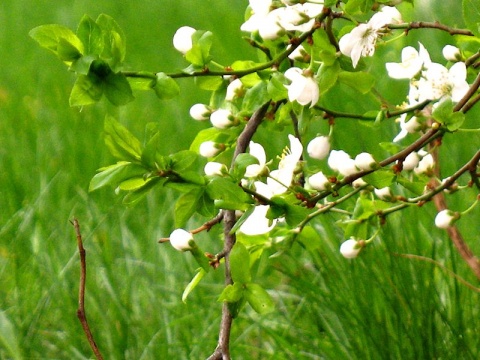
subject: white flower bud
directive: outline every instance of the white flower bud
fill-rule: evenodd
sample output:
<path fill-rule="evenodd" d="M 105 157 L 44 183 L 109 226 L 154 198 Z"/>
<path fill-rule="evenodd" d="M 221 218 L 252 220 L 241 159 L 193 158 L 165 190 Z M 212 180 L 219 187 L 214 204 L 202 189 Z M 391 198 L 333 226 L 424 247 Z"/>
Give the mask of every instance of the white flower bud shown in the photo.
<path fill-rule="evenodd" d="M 175 49 L 184 54 L 190 50 L 192 50 L 191 49 L 193 45 L 192 40 L 192 36 L 195 32 L 197 30 L 193 28 L 188 26 L 183 26 L 178 29 L 174 35 L 173 40 L 173 44 L 175 48 Z"/>
<path fill-rule="evenodd" d="M 329 137 L 325 136 L 318 136 L 310 141 L 307 147 L 307 151 L 310 157 L 320 160 L 325 158 L 328 154 L 330 150 L 330 141 Z"/>
<path fill-rule="evenodd" d="M 341 150 L 332 150 L 328 158 L 328 166 L 333 170 L 337 172 L 339 172 L 339 171 L 341 164 L 352 160 L 348 154 L 345 151 Z"/>
<path fill-rule="evenodd" d="M 446 60 L 454 62 L 462 60 L 461 59 L 461 55 L 460 50 L 456 47 L 451 45 L 447 45 L 443 48 L 442 53 L 443 55 Z"/>
<path fill-rule="evenodd" d="M 226 165 L 216 162 L 209 162 L 204 166 L 204 171 L 207 176 L 221 176 L 227 172 L 228 171 Z"/>
<path fill-rule="evenodd" d="M 221 149 L 218 144 L 213 141 L 206 141 L 201 144 L 199 148 L 199 152 L 201 156 L 208 158 L 216 156 L 221 150 Z"/>
<path fill-rule="evenodd" d="M 445 229 L 446 229 L 452 225 L 460 216 L 459 214 L 447 209 L 441 211 L 436 215 L 435 220 L 435 224 L 438 228 Z"/>
<path fill-rule="evenodd" d="M 211 110 L 207 105 L 198 103 L 200 104 L 195 104 L 191 107 L 189 112 L 191 117 L 197 121 L 201 121 L 208 120 L 212 111 Z"/>
<path fill-rule="evenodd" d="M 221 109 L 214 111 L 210 116 L 210 120 L 213 126 L 219 129 L 225 129 L 235 124 L 233 122 L 233 116 L 232 114 L 229 110 L 225 109 Z"/>
<path fill-rule="evenodd" d="M 374 189 L 374 192 L 377 197 L 382 200 L 386 201 L 390 201 L 393 199 L 393 195 L 390 188 L 388 187 L 383 187 L 385 188 L 378 189 Z"/>
<path fill-rule="evenodd" d="M 415 152 L 412 152 L 407 156 L 403 162 L 403 170 L 409 171 L 414 169 L 418 164 L 420 160 L 420 156 Z"/>
<path fill-rule="evenodd" d="M 187 230 L 179 229 L 175 229 L 170 235 L 170 242 L 173 247 L 179 251 L 184 251 L 189 250 L 192 248 L 189 244 L 190 241 L 193 241 L 193 237 L 191 233 L 186 231 Z"/>
<path fill-rule="evenodd" d="M 359 154 L 355 157 L 355 166 L 360 170 L 369 170 L 373 169 L 376 164 L 376 162 L 372 155 L 369 153 L 364 152 Z"/>
<path fill-rule="evenodd" d="M 431 154 L 427 154 L 420 160 L 417 166 L 416 168 L 415 166 L 414 172 L 417 174 L 422 174 L 429 173 L 433 168 L 435 163 L 434 162 L 433 156 Z"/>
<path fill-rule="evenodd" d="M 327 177 L 321 171 L 313 175 L 308 178 L 308 182 L 311 188 L 318 191 L 322 191 L 326 190 L 330 183 Z"/>
<path fill-rule="evenodd" d="M 340 248 L 340 252 L 344 257 L 348 259 L 355 258 L 357 257 L 362 248 L 355 239 L 351 238 L 347 240 L 341 244 Z"/>
<path fill-rule="evenodd" d="M 355 188 L 357 188 L 367 185 L 367 183 L 361 178 L 359 178 L 357 179 L 352 182 L 352 186 Z"/>
<path fill-rule="evenodd" d="M 240 79 L 236 78 L 238 79 L 233 80 L 227 87 L 225 100 L 228 101 L 233 101 L 233 99 L 241 96 L 243 91 L 243 84 Z"/>

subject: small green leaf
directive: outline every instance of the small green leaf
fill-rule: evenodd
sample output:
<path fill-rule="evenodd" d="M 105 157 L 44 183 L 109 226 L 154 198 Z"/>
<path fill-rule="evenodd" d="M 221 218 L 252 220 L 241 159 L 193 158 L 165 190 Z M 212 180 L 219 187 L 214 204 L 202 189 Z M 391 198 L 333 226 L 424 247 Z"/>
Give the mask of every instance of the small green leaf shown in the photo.
<path fill-rule="evenodd" d="M 463 0 L 463 16 L 465 23 L 470 31 L 478 37 L 480 36 L 480 3 L 476 0 Z"/>
<path fill-rule="evenodd" d="M 173 154 L 170 157 L 172 161 L 172 170 L 180 173 L 189 169 L 199 161 L 202 160 L 199 154 L 193 151 L 189 150 L 183 150 Z"/>
<path fill-rule="evenodd" d="M 77 29 L 77 35 L 83 44 L 85 49 L 84 51 L 86 55 L 99 55 L 102 53 L 104 46 L 104 40 L 101 28 L 98 25 L 90 16 L 84 15 L 81 20 Z"/>
<path fill-rule="evenodd" d="M 147 180 L 145 185 L 126 194 L 122 202 L 125 205 L 129 206 L 133 206 L 146 196 L 147 193 L 155 186 L 159 184 L 163 184 L 166 180 L 163 178 L 155 177 Z"/>
<path fill-rule="evenodd" d="M 180 89 L 176 81 L 162 72 L 157 73 L 157 79 L 153 88 L 156 94 L 159 99 L 171 99 L 175 97 L 180 93 Z"/>
<path fill-rule="evenodd" d="M 287 203 L 285 208 L 286 210 L 285 219 L 288 225 L 292 226 L 293 227 L 297 225 L 306 218 L 310 211 L 310 210 L 302 206 L 290 204 Z"/>
<path fill-rule="evenodd" d="M 236 71 L 248 70 L 255 67 L 260 65 L 250 60 L 244 61 L 238 60 L 240 61 L 235 61 L 231 66 L 232 69 Z M 246 75 L 241 78 L 242 84 L 246 87 L 252 87 L 256 85 L 261 79 L 257 73 L 258 72 L 253 72 L 253 73 Z"/>
<path fill-rule="evenodd" d="M 445 125 L 448 130 L 452 132 L 458 130 L 462 125 L 465 119 L 465 114 L 461 112 L 454 112 L 454 106 L 453 102 L 450 97 L 446 99 L 441 101 L 440 101 L 437 106 L 432 113 L 432 117 L 441 124 Z"/>
<path fill-rule="evenodd" d="M 257 313 L 262 314 L 266 314 L 271 312 L 275 310 L 275 305 L 271 297 L 265 289 L 259 285 L 254 283 L 250 283 L 246 285 L 245 297 L 247 301 Z"/>
<path fill-rule="evenodd" d="M 236 184 L 229 180 L 225 178 L 215 177 L 208 183 L 207 188 L 207 192 L 211 199 L 216 200 L 218 199 L 233 203 L 249 203 L 253 200 Z"/>
<path fill-rule="evenodd" d="M 255 86 L 247 90 L 242 104 L 242 110 L 248 113 L 252 113 L 259 108 L 268 101 L 270 100 L 270 96 L 267 90 L 267 83 L 264 81 L 258 82 Z"/>
<path fill-rule="evenodd" d="M 202 76 L 196 76 L 194 80 L 196 85 L 201 89 L 209 91 L 214 91 L 220 89 L 224 84 L 224 80 L 222 77 Z"/>
<path fill-rule="evenodd" d="M 319 87 L 321 94 L 325 94 L 329 90 L 336 84 L 340 71 L 340 66 L 337 61 L 332 64 L 334 65 L 328 66 L 324 64 L 320 67 L 318 76 L 319 80 Z"/>
<path fill-rule="evenodd" d="M 127 79 L 123 74 L 119 73 L 115 73 L 111 72 L 105 79 L 105 95 L 107 98 L 113 105 L 118 106 L 124 105 L 134 100 L 134 97 L 129 83 Z"/>
<path fill-rule="evenodd" d="M 69 106 L 82 106 L 89 105 L 93 104 L 97 102 L 101 99 L 104 89 L 103 84 L 99 78 L 92 74 L 87 75 L 79 75 L 74 85 L 70 94 L 69 101 Z"/>
<path fill-rule="evenodd" d="M 195 188 L 190 191 L 180 196 L 175 204 L 175 208 L 174 212 L 175 216 L 175 228 L 182 228 L 196 211 L 199 201 L 203 194 L 204 189 L 200 188 Z"/>
<path fill-rule="evenodd" d="M 68 28 L 64 26 L 55 24 L 51 24 L 47 25 L 43 25 L 35 28 L 30 31 L 29 34 L 33 39 L 39 43 L 39 45 L 51 51 L 59 56 L 58 52 L 60 43 L 62 41 L 64 45 L 68 44 L 79 52 L 77 53 L 83 54 L 84 50 L 83 44 L 79 38 Z"/>
<path fill-rule="evenodd" d="M 63 61 L 68 62 L 72 62 L 79 59 L 82 55 L 78 48 L 74 46 L 74 45 L 63 38 L 61 38 L 58 43 L 57 52 L 58 57 Z"/>
<path fill-rule="evenodd" d="M 385 169 L 381 169 L 376 171 L 362 177 L 363 180 L 369 184 L 374 186 L 375 188 L 380 189 L 391 185 L 395 177 L 395 175 L 392 170 Z"/>
<path fill-rule="evenodd" d="M 285 83 L 283 74 L 277 72 L 272 75 L 270 80 L 267 85 L 267 91 L 270 98 L 274 101 L 278 101 L 282 100 L 286 98 L 288 92 L 286 86 L 285 88 Z"/>
<path fill-rule="evenodd" d="M 313 36 L 313 41 L 315 45 L 319 50 L 319 56 L 321 60 L 324 65 L 329 66 L 333 65 L 337 57 L 336 52 L 337 52 L 336 48 L 332 44 L 328 36 L 326 31 L 323 29 L 318 29 Z"/>
<path fill-rule="evenodd" d="M 90 182 L 89 187 L 90 192 L 98 189 L 105 186 L 109 185 L 115 187 L 120 183 L 128 179 L 142 177 L 146 173 L 146 169 L 139 165 L 130 162 L 122 161 L 115 164 L 99 169 L 99 172 L 94 176 Z"/>
<path fill-rule="evenodd" d="M 105 119 L 105 123 L 104 127 L 105 133 L 105 142 L 113 156 L 114 156 L 121 160 L 129 160 L 138 161 L 140 160 L 142 151 L 140 141 L 122 125 L 112 117 L 107 115 Z"/>
<path fill-rule="evenodd" d="M 373 75 L 369 73 L 363 72 L 354 72 L 340 71 L 338 74 L 338 81 L 339 81 L 355 89 L 361 93 L 364 94 L 368 93 L 371 90 L 375 83 L 375 79 Z"/>
<path fill-rule="evenodd" d="M 126 52 L 126 42 L 124 32 L 113 18 L 104 14 L 100 14 L 96 20 L 96 24 L 100 27 L 102 31 L 104 48 L 101 57 L 107 61 L 112 68 L 116 70 L 117 66 L 123 62 Z"/>
<path fill-rule="evenodd" d="M 297 240 L 309 251 L 314 251 L 320 248 L 321 248 L 322 244 L 322 239 L 321 239 L 317 230 L 310 226 L 305 226 L 302 230 L 297 236 Z"/>
<path fill-rule="evenodd" d="M 209 62 L 211 58 L 210 54 L 210 50 L 212 43 L 212 32 L 208 31 L 197 30 L 192 36 L 192 42 L 193 44 L 192 49 L 188 51 L 185 55 L 186 60 L 194 65 L 203 67 Z"/>
<path fill-rule="evenodd" d="M 244 294 L 244 292 L 245 288 L 243 284 L 239 283 L 233 283 L 235 284 L 230 284 L 226 286 L 220 295 L 218 299 L 218 301 L 223 302 L 234 303 L 240 301 Z"/>
<path fill-rule="evenodd" d="M 248 251 L 244 245 L 240 242 L 236 242 L 231 251 L 229 255 L 232 280 L 237 283 L 245 284 L 251 282 L 250 263 L 250 256 Z"/>
<path fill-rule="evenodd" d="M 200 282 L 203 278 L 207 271 L 202 268 L 197 269 L 197 272 L 190 282 L 186 287 L 182 295 L 182 302 L 186 303 L 186 300 L 188 296 L 195 288 Z"/>

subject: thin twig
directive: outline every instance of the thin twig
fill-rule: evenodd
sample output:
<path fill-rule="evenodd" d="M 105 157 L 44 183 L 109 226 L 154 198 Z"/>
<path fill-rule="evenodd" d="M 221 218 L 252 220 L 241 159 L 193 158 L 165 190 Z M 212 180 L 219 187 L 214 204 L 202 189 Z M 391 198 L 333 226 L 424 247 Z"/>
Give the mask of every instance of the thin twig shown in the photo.
<path fill-rule="evenodd" d="M 458 29 L 449 27 L 438 22 L 432 22 L 414 21 L 414 22 L 402 24 L 389 24 L 387 28 L 394 29 L 403 29 L 407 32 L 413 29 L 417 29 L 428 28 L 436 29 L 448 32 L 451 35 L 458 35 L 475 36 L 470 30 L 466 29 Z"/>
<path fill-rule="evenodd" d="M 208 360 L 230 360 L 230 352 L 229 347 L 231 328 L 233 321 L 233 317 L 225 301 L 222 308 L 222 317 L 220 326 L 218 344 L 215 350 Z M 225 210 L 223 219 L 224 227 L 224 248 L 222 252 L 215 257 L 218 259 L 225 257 L 225 285 L 230 285 L 232 282 L 229 259 L 230 252 L 236 241 L 236 236 L 231 231 L 236 222 L 235 211 L 231 210 Z M 232 168 L 235 163 L 235 158 L 240 154 L 246 152 L 249 143 L 263 119 L 270 105 L 270 101 L 268 101 L 253 114 L 237 140 L 237 144 L 231 165 Z"/>
<path fill-rule="evenodd" d="M 86 252 L 83 246 L 82 235 L 81 237 L 79 221 L 75 218 L 72 223 L 75 229 L 76 236 L 80 259 L 81 270 L 80 275 L 79 294 L 77 316 L 79 319 L 88 341 L 95 355 L 98 360 L 104 360 L 97 345 L 94 339 L 87 321 L 85 310 L 84 298 L 85 296 L 86 272 L 87 271 L 86 264 Z"/>

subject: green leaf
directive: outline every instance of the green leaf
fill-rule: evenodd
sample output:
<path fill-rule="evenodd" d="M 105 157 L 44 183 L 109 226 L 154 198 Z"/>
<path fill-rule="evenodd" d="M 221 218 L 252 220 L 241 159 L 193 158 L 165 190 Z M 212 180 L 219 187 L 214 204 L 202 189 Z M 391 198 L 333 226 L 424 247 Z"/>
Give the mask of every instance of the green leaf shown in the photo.
<path fill-rule="evenodd" d="M 101 99 L 104 89 L 103 84 L 100 79 L 93 74 L 87 75 L 79 75 L 74 85 L 70 94 L 69 101 L 69 106 L 82 106 L 89 105 L 93 104 L 97 102 Z"/>
<path fill-rule="evenodd" d="M 192 48 L 185 55 L 186 60 L 194 65 L 203 67 L 209 62 L 211 58 L 210 53 L 210 49 L 213 41 L 212 36 L 213 34 L 209 31 L 197 30 L 192 36 Z"/>
<path fill-rule="evenodd" d="M 81 20 L 77 29 L 77 35 L 79 39 L 80 39 L 84 46 L 84 53 L 87 55 L 93 54 L 95 55 L 99 55 L 102 53 L 104 46 L 104 40 L 101 28 L 98 25 L 90 16 L 84 15 Z"/>
<path fill-rule="evenodd" d="M 248 113 L 252 113 L 268 101 L 270 100 L 270 96 L 267 90 L 267 83 L 263 81 L 258 83 L 253 87 L 247 90 L 242 104 L 242 110 Z"/>
<path fill-rule="evenodd" d="M 234 204 L 251 203 L 251 198 L 235 183 L 228 179 L 219 177 L 214 177 L 208 184 L 206 190 L 211 199 L 215 200 L 219 199 Z"/>
<path fill-rule="evenodd" d="M 285 217 L 287 224 L 293 227 L 297 225 L 306 218 L 310 211 L 310 210 L 302 206 L 290 204 L 288 202 L 285 207 L 286 212 Z"/>
<path fill-rule="evenodd" d="M 240 301 L 244 294 L 245 288 L 243 284 L 239 283 L 233 283 L 235 284 L 230 284 L 226 286 L 220 295 L 218 299 L 218 301 L 223 302 L 234 303 Z"/>
<path fill-rule="evenodd" d="M 58 43 L 57 52 L 58 57 L 63 61 L 68 62 L 72 62 L 78 59 L 82 56 L 81 52 L 74 45 L 63 38 L 61 38 Z"/>
<path fill-rule="evenodd" d="M 134 205 L 144 198 L 147 193 L 155 186 L 159 184 L 161 184 L 165 182 L 164 178 L 155 177 L 153 178 L 148 179 L 144 186 L 133 191 L 131 191 L 126 195 L 125 196 L 122 202 L 125 205 L 130 206 Z"/>
<path fill-rule="evenodd" d="M 105 142 L 112 155 L 121 160 L 127 160 L 140 161 L 142 149 L 139 140 L 122 125 L 112 117 L 107 115 L 105 119 L 104 129 L 105 131 Z"/>
<path fill-rule="evenodd" d="M 332 45 L 330 40 L 325 30 L 323 29 L 318 29 L 313 36 L 313 41 L 315 45 L 319 50 L 318 54 L 322 62 L 326 66 L 332 66 L 335 62 L 337 57 L 336 52 L 337 52 L 336 47 Z"/>
<path fill-rule="evenodd" d="M 312 227 L 308 225 L 308 226 L 304 227 L 301 232 L 297 236 L 297 240 L 309 251 L 314 251 L 322 247 L 322 241 L 317 230 L 316 230 Z"/>
<path fill-rule="evenodd" d="M 480 35 L 480 4 L 478 0 L 463 0 L 463 16 L 465 23 L 470 31 L 471 30 L 478 38 Z"/>
<path fill-rule="evenodd" d="M 199 187 L 195 188 L 179 197 L 176 203 L 174 212 L 175 216 L 175 228 L 182 228 L 196 211 L 199 201 L 203 195 L 204 189 Z"/>
<path fill-rule="evenodd" d="M 325 94 L 329 90 L 336 84 L 340 71 L 340 66 L 337 61 L 332 64 L 334 65 L 328 66 L 324 64 L 320 67 L 319 72 L 317 76 L 319 80 L 319 87 L 321 94 Z"/>
<path fill-rule="evenodd" d="M 391 185 L 395 177 L 395 175 L 392 170 L 386 169 L 381 169 L 369 174 L 362 177 L 363 180 L 369 184 L 374 186 L 375 188 L 380 189 L 388 186 Z"/>
<path fill-rule="evenodd" d="M 188 296 L 195 288 L 200 282 L 203 278 L 206 273 L 207 273 L 205 269 L 201 268 L 197 269 L 197 272 L 190 282 L 186 287 L 182 295 L 182 302 L 186 303 L 186 300 Z"/>
<path fill-rule="evenodd" d="M 60 57 L 59 50 L 59 46 L 64 48 L 60 51 L 65 51 L 66 44 L 76 49 L 78 53 L 83 54 L 84 48 L 82 41 L 68 28 L 64 26 L 55 24 L 49 24 L 40 26 L 33 29 L 28 34 L 43 47 L 51 51 Z M 61 41 L 63 45 L 60 45 Z"/>
<path fill-rule="evenodd" d="M 123 74 L 119 73 L 115 73 L 111 72 L 105 79 L 105 95 L 107 98 L 113 105 L 118 106 L 124 105 L 134 100 L 134 97 L 129 83 L 127 79 Z"/>
<path fill-rule="evenodd" d="M 201 156 L 195 152 L 190 150 L 183 150 L 173 154 L 170 157 L 172 161 L 172 169 L 177 172 L 181 172 L 185 171 L 189 169 L 199 161 L 202 160 Z"/>
<path fill-rule="evenodd" d="M 267 91 L 270 98 L 274 101 L 278 101 L 282 100 L 286 98 L 288 94 L 287 88 L 285 86 L 284 78 L 283 74 L 276 72 L 277 73 L 273 73 L 267 85 Z"/>
<path fill-rule="evenodd" d="M 237 241 L 233 247 L 230 253 L 229 260 L 230 258 L 230 263 L 232 280 L 237 283 L 245 284 L 251 282 L 250 263 L 250 256 L 248 251 L 245 246 L 241 243 Z"/>
<path fill-rule="evenodd" d="M 180 93 L 180 89 L 176 81 L 162 72 L 157 73 L 157 79 L 153 88 L 156 94 L 159 99 L 171 99 L 175 97 Z"/>
<path fill-rule="evenodd" d="M 339 81 L 353 88 L 363 94 L 368 93 L 373 87 L 375 83 L 375 79 L 373 75 L 369 73 L 363 72 L 354 72 L 340 71 L 338 74 L 338 81 Z"/>
<path fill-rule="evenodd" d="M 224 84 L 224 80 L 222 77 L 202 76 L 196 76 L 194 80 L 196 85 L 200 88 L 204 90 L 210 91 L 214 91 L 220 89 Z"/>
<path fill-rule="evenodd" d="M 257 158 L 250 154 L 246 153 L 240 153 L 235 159 L 233 171 L 233 175 L 232 176 L 239 181 L 243 178 L 247 167 L 254 164 L 259 164 L 259 162 Z"/>
<path fill-rule="evenodd" d="M 96 22 L 102 31 L 104 48 L 101 57 L 107 61 L 112 68 L 116 70 L 117 66 L 123 62 L 126 52 L 126 40 L 123 31 L 113 18 L 102 13 L 96 20 Z"/>
<path fill-rule="evenodd" d="M 432 114 L 432 117 L 441 124 L 445 125 L 448 130 L 452 132 L 458 130 L 462 125 L 465 119 L 465 114 L 462 112 L 454 112 L 454 106 L 453 102 L 450 97 L 446 99 L 441 101 L 440 101 L 435 109 Z"/>
<path fill-rule="evenodd" d="M 122 161 L 115 164 L 99 169 L 99 173 L 94 176 L 90 182 L 89 187 L 90 192 L 98 189 L 107 185 L 117 187 L 119 183 L 132 178 L 136 178 L 141 177 L 145 174 L 147 170 L 143 167 L 138 164 L 133 163 L 124 161 Z"/>
<path fill-rule="evenodd" d="M 259 285 L 254 283 L 250 283 L 246 285 L 245 297 L 247 301 L 257 313 L 262 314 L 266 314 L 271 312 L 275 310 L 275 305 L 271 297 L 265 289 Z"/>
<path fill-rule="evenodd" d="M 242 61 L 238 60 L 240 61 L 235 61 L 231 66 L 232 69 L 236 71 L 248 70 L 252 68 L 257 66 L 258 64 L 250 60 L 244 61 Z M 261 79 L 258 74 L 255 72 L 250 74 L 246 75 L 241 78 L 242 84 L 246 87 L 252 87 L 256 85 Z"/>

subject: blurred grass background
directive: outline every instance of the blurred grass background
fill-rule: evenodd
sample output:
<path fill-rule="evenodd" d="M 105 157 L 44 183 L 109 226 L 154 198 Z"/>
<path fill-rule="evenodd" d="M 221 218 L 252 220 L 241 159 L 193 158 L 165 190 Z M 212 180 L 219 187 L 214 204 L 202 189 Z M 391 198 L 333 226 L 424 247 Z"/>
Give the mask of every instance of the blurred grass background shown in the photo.
<path fill-rule="evenodd" d="M 175 30 L 182 25 L 211 30 L 215 36 L 213 56 L 224 65 L 236 59 L 255 59 L 255 54 L 239 37 L 246 2 L 169 0 L 155 1 L 117 2 L 109 0 L 23 1 L 5 0 L 0 3 L 0 306 L 0 359 L 84 359 L 93 358 L 76 316 L 79 267 L 74 232 L 69 220 L 76 216 L 80 222 L 88 259 L 87 314 L 97 341 L 107 359 L 205 359 L 215 348 L 221 307 L 216 301 L 222 287 L 222 271 L 213 272 L 183 305 L 180 295 L 197 268 L 190 258 L 156 242 L 159 237 L 168 235 L 173 226 L 171 211 L 175 194 L 155 192 L 134 208 L 126 208 L 110 189 L 87 193 L 88 184 L 96 169 L 113 162 L 102 141 L 104 113 L 113 114 L 142 140 L 147 122 L 160 122 L 165 132 L 163 147 L 167 153 L 187 148 L 197 132 L 206 125 L 192 121 L 187 114 L 191 104 L 208 101 L 209 93 L 193 90 L 189 80 L 179 80 L 183 95 L 171 102 L 161 102 L 151 93 L 139 93 L 135 102 L 116 110 L 106 104 L 80 109 L 68 108 L 68 96 L 74 80 L 62 64 L 28 37 L 28 31 L 41 24 L 58 23 L 74 28 L 85 12 L 94 18 L 104 12 L 116 19 L 127 36 L 127 64 L 132 70 L 171 71 L 186 65 L 170 43 Z M 478 294 L 429 263 L 397 257 L 393 253 L 411 253 L 434 258 L 472 283 L 477 283 L 451 245 L 445 233 L 433 227 L 434 210 L 431 204 L 421 209 L 411 209 L 390 218 L 379 240 L 355 262 L 345 261 L 337 252 L 343 236 L 328 215 L 315 224 L 323 242 L 308 252 L 296 246 L 291 253 L 259 264 L 258 277 L 275 298 L 277 311 L 261 318 L 247 308 L 233 326 L 232 351 L 234 359 L 477 359 L 480 350 Z M 396 127 L 391 123 L 375 130 L 351 121 L 338 122 L 334 146 L 346 148 L 353 154 L 366 150 L 375 153 L 379 137 L 392 138 Z M 449 174 L 459 162 L 468 159 L 479 146 L 479 135 L 446 136 L 441 153 L 446 160 L 445 173 Z M 461 21 L 459 1 L 436 1 L 411 12 L 412 20 L 422 11 L 421 19 L 451 22 L 453 12 Z M 442 32 L 412 32 L 406 41 L 415 45 L 420 39 L 432 53 L 452 39 Z M 461 229 L 475 252 L 480 253 L 478 210 L 460 222 Z M 448 197 L 453 209 L 464 210 L 476 195 L 471 193 Z M 355 109 L 359 100 L 352 95 L 331 104 L 347 110 Z M 404 92 L 390 87 L 385 96 L 394 103 L 400 102 Z M 399 62 L 399 51 L 386 55 Z"/>

